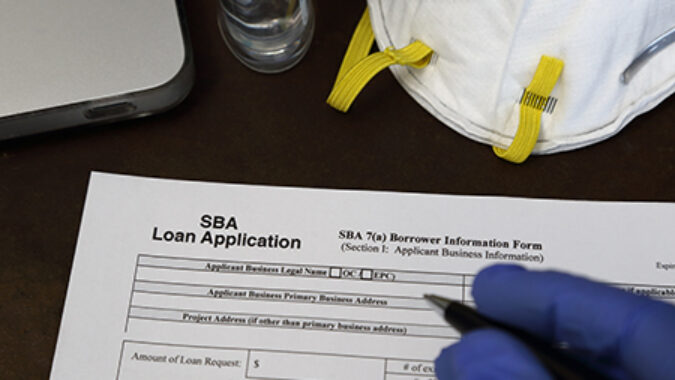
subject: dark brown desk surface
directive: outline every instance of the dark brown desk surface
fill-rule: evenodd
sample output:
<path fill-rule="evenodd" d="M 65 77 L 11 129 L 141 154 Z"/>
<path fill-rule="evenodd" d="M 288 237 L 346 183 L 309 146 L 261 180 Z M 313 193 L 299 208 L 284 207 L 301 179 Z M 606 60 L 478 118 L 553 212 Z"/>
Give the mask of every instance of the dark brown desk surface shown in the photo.
<path fill-rule="evenodd" d="M 388 72 L 381 73 L 366 89 L 348 115 L 339 114 L 324 104 L 351 33 L 364 7 L 364 1 L 319 1 L 316 34 L 310 51 L 301 64 L 289 72 L 269 77 L 249 71 L 234 59 L 221 40 L 216 25 L 216 1 L 187 1 L 186 8 L 194 50 L 197 75 L 191 95 L 178 107 L 163 115 L 106 126 L 90 127 L 0 144 L 0 378 L 46 378 L 50 370 L 90 170 L 153 176 L 239 183 L 426 192 L 452 194 L 488 194 L 535 197 L 611 200 L 675 201 L 675 95 L 609 140 L 575 152 L 533 157 L 520 167 L 497 159 L 489 147 L 468 140 L 433 119 L 406 94 Z"/>

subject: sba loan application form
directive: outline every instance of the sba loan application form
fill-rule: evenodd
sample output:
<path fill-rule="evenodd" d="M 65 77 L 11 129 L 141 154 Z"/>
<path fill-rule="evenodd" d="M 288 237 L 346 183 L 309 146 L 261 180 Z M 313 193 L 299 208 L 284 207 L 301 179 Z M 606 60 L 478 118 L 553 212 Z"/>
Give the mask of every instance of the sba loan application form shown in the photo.
<path fill-rule="evenodd" d="M 576 272 L 633 292 L 671 301 L 675 300 L 674 204 L 585 202 L 309 189 L 235 185 L 155 179 L 94 173 L 90 181 L 51 376 L 53 380 L 78 379 L 354 379 L 425 380 L 434 378 L 433 360 L 442 348 L 458 340 L 458 335 L 423 301 L 423 293 L 434 293 L 472 304 L 471 288 L 474 276 L 482 267 L 500 262 L 516 263 L 535 269 L 557 269 Z"/>

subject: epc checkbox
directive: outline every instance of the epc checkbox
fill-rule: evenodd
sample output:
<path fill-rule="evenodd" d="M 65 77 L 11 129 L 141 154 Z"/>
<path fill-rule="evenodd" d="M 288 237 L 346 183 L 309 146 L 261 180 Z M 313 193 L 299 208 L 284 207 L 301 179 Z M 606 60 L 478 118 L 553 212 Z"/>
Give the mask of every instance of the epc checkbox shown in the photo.
<path fill-rule="evenodd" d="M 367 280 L 371 280 L 372 278 L 372 270 L 370 269 L 363 269 L 361 272 L 361 279 Z"/>

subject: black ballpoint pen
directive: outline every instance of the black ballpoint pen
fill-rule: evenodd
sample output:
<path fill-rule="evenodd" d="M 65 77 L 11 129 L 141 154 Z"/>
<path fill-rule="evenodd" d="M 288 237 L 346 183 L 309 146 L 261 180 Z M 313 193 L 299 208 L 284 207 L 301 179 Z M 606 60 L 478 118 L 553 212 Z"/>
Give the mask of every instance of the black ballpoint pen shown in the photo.
<path fill-rule="evenodd" d="M 527 332 L 491 319 L 481 315 L 475 310 L 459 302 L 434 295 L 425 294 L 424 298 L 437 308 L 441 312 L 448 323 L 462 334 L 480 328 L 495 328 L 508 333 L 527 346 L 530 350 L 555 379 L 569 380 L 574 379 L 611 379 L 607 375 L 573 357 L 563 350 L 559 349 Z"/>

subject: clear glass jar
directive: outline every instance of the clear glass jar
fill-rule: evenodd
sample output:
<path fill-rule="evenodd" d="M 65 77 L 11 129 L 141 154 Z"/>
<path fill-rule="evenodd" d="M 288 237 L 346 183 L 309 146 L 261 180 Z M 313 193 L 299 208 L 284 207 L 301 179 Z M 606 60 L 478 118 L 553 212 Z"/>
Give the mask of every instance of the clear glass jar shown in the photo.
<path fill-rule="evenodd" d="M 264 73 L 276 73 L 287 70 L 299 62 L 308 50 L 314 31 L 315 18 L 312 0 L 219 0 L 220 5 L 219 10 L 218 21 L 221 33 L 230 50 L 243 64 L 256 71 Z"/>

